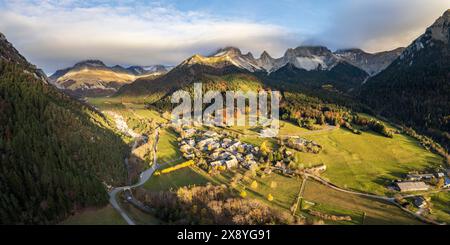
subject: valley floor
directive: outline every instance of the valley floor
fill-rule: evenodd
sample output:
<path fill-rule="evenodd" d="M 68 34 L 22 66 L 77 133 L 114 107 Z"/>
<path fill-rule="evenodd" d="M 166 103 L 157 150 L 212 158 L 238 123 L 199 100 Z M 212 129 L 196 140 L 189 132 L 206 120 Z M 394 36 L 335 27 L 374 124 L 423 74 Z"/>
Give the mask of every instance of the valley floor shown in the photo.
<path fill-rule="evenodd" d="M 326 163 L 327 169 L 321 176 L 341 188 L 391 197 L 396 193 L 386 188 L 389 183 L 411 171 L 422 171 L 434 168 L 442 164 L 443 158 L 426 150 L 413 138 L 398 133 L 392 138 L 384 137 L 368 131 L 359 136 L 345 129 L 329 127 L 316 131 L 310 131 L 288 122 L 281 122 L 281 135 L 297 135 L 318 142 L 324 149 L 318 154 L 306 153 L 294 151 L 298 159 L 307 167 Z M 318 220 L 317 215 L 326 214 L 337 217 L 347 217 L 349 220 L 323 220 L 328 224 L 425 224 L 391 203 L 360 196 L 339 192 L 310 179 L 292 178 L 276 173 L 268 175 L 257 175 L 233 188 L 238 191 L 246 189 L 249 198 L 255 198 L 274 208 L 292 213 L 294 204 L 298 204 L 294 211 L 297 216 Z M 232 178 L 237 174 L 244 174 L 244 170 L 225 171 L 218 174 L 212 175 L 195 166 L 191 166 L 163 175 L 153 176 L 142 186 L 147 190 L 154 191 L 175 190 L 182 186 L 197 185 L 205 185 L 206 183 L 231 185 Z M 131 122 L 136 117 L 153 119 L 159 123 L 167 121 L 157 113 L 144 108 L 142 104 L 123 103 L 113 100 L 96 98 L 88 100 L 101 110 L 113 111 L 123 116 L 126 121 Z M 175 165 L 183 161 L 178 148 L 177 133 L 170 129 L 162 128 L 158 144 L 157 161 L 163 168 Z M 442 222 L 450 222 L 450 212 L 447 208 L 449 200 L 448 191 L 434 194 L 430 194 L 433 212 L 426 216 Z M 257 129 L 242 127 L 222 129 L 240 134 L 240 141 L 260 146 L 265 139 L 259 138 Z M 152 224 L 157 223 L 153 217 L 128 207 L 128 211 L 142 224 Z M 267 144 L 275 150 L 278 146 L 276 140 L 269 140 Z M 117 218 L 117 214 L 105 211 L 99 212 L 98 217 L 106 214 Z M 254 180 L 258 183 L 256 189 L 250 185 Z M 266 199 L 269 194 L 273 196 L 273 202 Z M 95 216 L 96 214 L 88 212 L 85 216 Z M 66 222 L 76 223 L 73 218 Z M 113 224 L 115 218 L 109 218 Z M 83 219 L 78 217 L 81 224 Z M 88 218 L 85 223 L 90 223 Z"/>

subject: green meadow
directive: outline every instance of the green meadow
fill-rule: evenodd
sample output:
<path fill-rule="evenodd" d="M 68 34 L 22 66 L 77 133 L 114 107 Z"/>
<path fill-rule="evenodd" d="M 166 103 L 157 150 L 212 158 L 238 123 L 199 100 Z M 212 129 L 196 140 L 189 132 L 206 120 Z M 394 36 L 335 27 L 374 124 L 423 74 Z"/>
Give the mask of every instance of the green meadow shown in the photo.
<path fill-rule="evenodd" d="M 450 194 L 449 190 L 444 192 L 436 193 L 430 195 L 431 211 L 430 216 L 429 214 L 430 218 L 434 219 L 440 222 L 445 222 L 446 224 L 450 224 Z"/>
<path fill-rule="evenodd" d="M 327 170 L 323 173 L 323 177 L 335 184 L 342 187 L 360 191 L 378 194 L 391 194 L 385 187 L 393 180 L 398 179 L 410 171 L 420 171 L 439 166 L 443 161 L 442 157 L 432 153 L 423 148 L 414 138 L 399 134 L 395 134 L 393 138 L 384 137 L 372 132 L 364 132 L 360 135 L 356 135 L 349 131 L 344 129 L 337 129 L 332 131 L 322 132 L 305 136 L 308 139 L 313 140 L 321 145 L 324 149 L 318 154 L 314 154 L 297 152 L 297 157 L 300 161 L 306 167 L 322 163 L 327 165 Z"/>
<path fill-rule="evenodd" d="M 422 223 L 392 204 L 352 194 L 343 193 L 329 188 L 314 181 L 310 181 L 308 180 L 305 186 L 303 196 L 305 200 L 313 203 L 322 211 L 329 214 L 342 215 L 351 215 L 353 221 L 358 224 L 371 225 L 390 224 L 394 225 L 403 224 L 413 225 Z M 306 212 L 300 212 L 302 213 L 306 215 Z M 339 223 L 347 223 L 345 222 L 336 222 Z"/>
<path fill-rule="evenodd" d="M 63 225 L 126 225 L 126 222 L 120 215 L 111 205 L 106 205 L 108 206 L 98 209 L 90 209 L 84 210 L 70 217 L 61 223 Z"/>

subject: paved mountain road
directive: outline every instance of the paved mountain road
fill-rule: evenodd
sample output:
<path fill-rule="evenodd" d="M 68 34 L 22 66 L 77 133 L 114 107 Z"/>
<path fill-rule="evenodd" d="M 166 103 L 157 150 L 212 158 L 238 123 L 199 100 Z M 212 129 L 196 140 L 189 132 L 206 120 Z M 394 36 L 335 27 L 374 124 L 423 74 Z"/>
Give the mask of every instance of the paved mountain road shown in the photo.
<path fill-rule="evenodd" d="M 135 223 L 126 213 L 120 206 L 117 200 L 117 194 L 124 191 L 127 201 L 140 208 L 144 210 L 150 209 L 139 201 L 135 199 L 131 193 L 131 189 L 144 185 L 151 177 L 158 168 L 157 159 L 157 146 L 159 139 L 159 126 L 155 128 L 154 134 L 153 155 L 153 163 L 151 167 L 140 174 L 139 180 L 137 184 L 125 186 L 115 188 L 109 192 L 109 200 L 111 204 L 119 213 L 129 225 L 135 225 Z M 113 112 L 106 112 L 113 116 L 116 122 L 118 129 L 124 133 L 129 135 L 135 138 L 131 151 L 132 152 L 139 146 L 139 142 L 147 142 L 146 138 L 136 133 L 131 129 L 128 126 L 121 116 Z M 128 170 L 128 158 L 124 158 L 124 164 Z"/>

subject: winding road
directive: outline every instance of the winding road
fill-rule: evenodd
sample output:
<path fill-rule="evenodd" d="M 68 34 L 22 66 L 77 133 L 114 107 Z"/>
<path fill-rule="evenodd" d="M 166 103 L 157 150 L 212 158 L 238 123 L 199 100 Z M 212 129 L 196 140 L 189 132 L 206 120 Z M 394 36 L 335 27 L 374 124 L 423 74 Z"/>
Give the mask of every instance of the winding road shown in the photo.
<path fill-rule="evenodd" d="M 109 201 L 115 210 L 116 209 L 119 213 L 129 225 L 135 225 L 135 223 L 120 206 L 117 200 L 117 194 L 124 191 L 127 201 L 145 210 L 149 208 L 134 198 L 131 193 L 131 189 L 141 186 L 147 182 L 158 168 L 157 159 L 157 146 L 159 139 L 159 130 L 160 126 L 158 125 L 155 129 L 154 133 L 153 156 L 153 163 L 151 167 L 140 174 L 139 180 L 136 184 L 127 186 L 117 187 L 113 189 L 109 192 Z M 146 142 L 147 140 L 145 137 L 138 134 L 131 130 L 121 116 L 113 112 L 106 112 L 111 115 L 112 115 L 115 120 L 119 130 L 123 131 L 122 132 L 131 136 L 135 139 L 132 147 L 131 152 L 140 146 L 138 142 Z M 128 170 L 128 158 L 124 158 L 124 164 Z"/>

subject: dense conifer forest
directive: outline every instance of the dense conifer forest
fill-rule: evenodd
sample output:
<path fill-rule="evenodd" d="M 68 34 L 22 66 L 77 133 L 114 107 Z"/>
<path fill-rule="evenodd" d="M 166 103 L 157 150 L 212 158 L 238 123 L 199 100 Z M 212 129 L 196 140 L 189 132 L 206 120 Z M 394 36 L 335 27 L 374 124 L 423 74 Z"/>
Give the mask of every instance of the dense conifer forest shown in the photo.
<path fill-rule="evenodd" d="M 123 158 L 128 148 L 112 130 L 111 122 L 88 106 L 80 103 L 59 92 L 53 87 L 46 84 L 25 66 L 21 64 L 0 60 L 0 194 L 0 224 L 51 224 L 62 220 L 75 210 L 88 206 L 97 206 L 106 204 L 108 200 L 106 185 L 116 185 L 124 182 L 125 174 Z"/>

